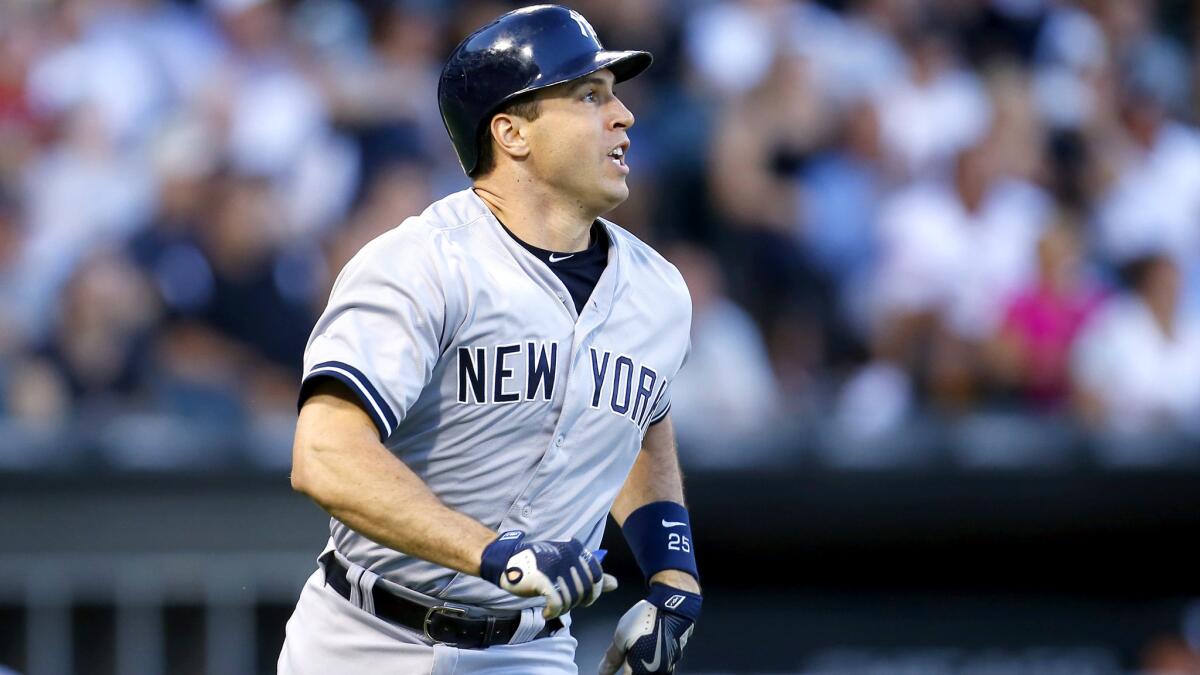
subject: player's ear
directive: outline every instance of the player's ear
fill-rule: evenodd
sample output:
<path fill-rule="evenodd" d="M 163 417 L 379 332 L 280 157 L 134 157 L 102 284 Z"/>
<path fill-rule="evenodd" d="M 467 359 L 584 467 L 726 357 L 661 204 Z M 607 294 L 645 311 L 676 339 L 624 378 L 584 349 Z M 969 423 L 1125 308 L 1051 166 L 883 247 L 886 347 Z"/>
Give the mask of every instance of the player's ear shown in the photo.
<path fill-rule="evenodd" d="M 515 115 L 500 113 L 493 116 L 490 125 L 491 136 L 498 148 L 498 152 L 517 160 L 526 158 L 530 151 L 525 128 L 528 124 L 528 120 Z"/>

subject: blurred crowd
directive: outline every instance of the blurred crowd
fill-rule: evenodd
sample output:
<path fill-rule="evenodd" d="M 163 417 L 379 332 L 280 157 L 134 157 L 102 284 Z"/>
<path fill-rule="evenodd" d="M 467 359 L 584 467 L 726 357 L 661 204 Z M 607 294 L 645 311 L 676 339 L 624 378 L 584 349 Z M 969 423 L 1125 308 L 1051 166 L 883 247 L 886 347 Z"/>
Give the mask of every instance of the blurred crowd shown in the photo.
<path fill-rule="evenodd" d="M 915 419 L 953 420 L 987 411 L 1067 422 L 1111 436 L 1200 435 L 1200 132 L 1196 130 L 1200 11 L 1182 0 L 582 0 L 568 3 L 590 19 L 607 47 L 650 49 L 654 68 L 616 91 L 637 116 L 629 155 L 631 198 L 610 217 L 657 247 L 683 271 L 694 299 L 692 355 L 674 386 L 673 417 L 684 443 L 718 448 L 692 460 L 717 464 L 746 460 L 727 447 L 799 423 L 832 427 L 841 439 L 885 439 Z M 443 58 L 458 40 L 514 3 L 413 0 L 4 0 L 0 12 L 0 399 L 6 428 L 24 433 L 123 419 L 144 432 L 163 420 L 188 420 L 198 429 L 290 428 L 304 342 L 338 270 L 360 246 L 446 193 L 466 186 L 437 111 L 436 82 Z M 170 457 L 171 432 L 147 444 Z"/>

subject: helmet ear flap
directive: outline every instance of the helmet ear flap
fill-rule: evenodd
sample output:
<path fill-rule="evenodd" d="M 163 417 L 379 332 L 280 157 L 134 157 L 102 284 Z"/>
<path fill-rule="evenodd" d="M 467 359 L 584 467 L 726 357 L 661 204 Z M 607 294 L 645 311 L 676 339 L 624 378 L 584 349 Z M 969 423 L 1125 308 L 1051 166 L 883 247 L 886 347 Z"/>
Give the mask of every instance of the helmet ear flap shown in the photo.
<path fill-rule="evenodd" d="M 494 159 L 488 127 L 492 116 L 523 95 L 609 68 L 619 82 L 635 76 L 651 64 L 652 56 L 642 51 L 612 52 L 604 50 L 589 23 L 577 12 L 555 5 L 539 5 L 509 12 L 474 32 L 454 49 L 442 70 L 438 88 L 439 109 L 464 172 L 473 177 L 485 172 L 485 153 Z"/>

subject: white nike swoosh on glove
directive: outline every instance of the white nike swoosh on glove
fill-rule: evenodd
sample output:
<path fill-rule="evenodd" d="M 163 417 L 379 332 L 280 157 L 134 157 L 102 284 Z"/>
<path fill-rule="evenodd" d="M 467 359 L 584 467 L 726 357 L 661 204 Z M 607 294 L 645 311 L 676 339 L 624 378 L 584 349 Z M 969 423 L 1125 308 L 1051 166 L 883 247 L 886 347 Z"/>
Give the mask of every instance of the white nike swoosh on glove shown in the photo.
<path fill-rule="evenodd" d="M 655 651 L 653 661 L 649 662 L 642 660 L 642 664 L 647 670 L 652 672 L 657 670 L 661 662 L 661 654 L 663 643 L 663 627 L 659 626 L 659 633 Z"/>

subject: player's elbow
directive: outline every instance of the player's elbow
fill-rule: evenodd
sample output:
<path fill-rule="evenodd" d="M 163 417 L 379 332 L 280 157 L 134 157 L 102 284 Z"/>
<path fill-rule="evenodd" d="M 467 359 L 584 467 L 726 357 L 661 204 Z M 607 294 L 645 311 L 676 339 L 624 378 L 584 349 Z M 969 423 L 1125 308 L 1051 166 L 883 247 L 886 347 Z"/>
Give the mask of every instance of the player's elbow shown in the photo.
<path fill-rule="evenodd" d="M 298 418 L 292 449 L 292 463 L 290 479 L 292 489 L 311 498 L 322 507 L 326 507 L 338 483 L 335 473 L 339 464 L 336 457 L 338 451 L 336 439 L 354 438 L 356 429 L 346 427 L 339 412 L 339 399 L 322 390 L 330 383 L 323 381 L 302 407 Z"/>
<path fill-rule="evenodd" d="M 330 480 L 323 456 L 325 451 L 320 448 L 311 435 L 303 433 L 299 428 L 293 446 L 290 479 L 292 489 L 307 496 L 319 505 L 325 508 L 330 500 L 330 487 L 336 482 Z"/>
<path fill-rule="evenodd" d="M 301 446 L 298 438 L 293 448 L 293 458 L 290 479 L 291 486 L 293 490 L 310 497 L 314 497 L 314 479 L 306 456 L 309 451 Z"/>
<path fill-rule="evenodd" d="M 337 481 L 328 475 L 328 471 L 321 466 L 321 460 L 313 455 L 321 451 L 308 448 L 294 448 L 292 470 L 290 476 L 291 486 L 293 490 L 308 497 L 324 510 L 332 512 L 336 505 L 337 499 Z"/>
<path fill-rule="evenodd" d="M 290 476 L 290 480 L 291 488 L 295 491 L 305 495 L 310 496 L 310 479 L 294 460 Z"/>

